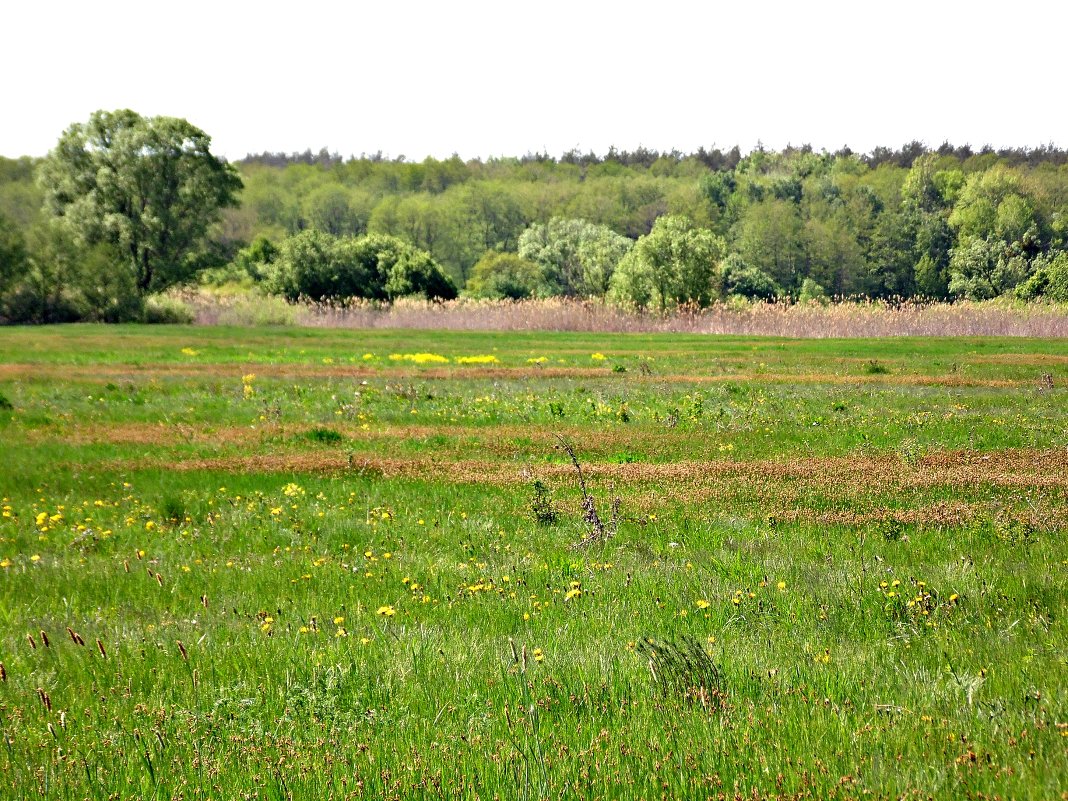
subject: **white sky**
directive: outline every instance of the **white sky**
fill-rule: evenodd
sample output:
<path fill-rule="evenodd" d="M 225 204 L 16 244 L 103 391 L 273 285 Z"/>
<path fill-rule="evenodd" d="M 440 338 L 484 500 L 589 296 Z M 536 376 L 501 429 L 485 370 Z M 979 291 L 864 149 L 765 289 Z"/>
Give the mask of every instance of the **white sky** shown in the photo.
<path fill-rule="evenodd" d="M 807 143 L 834 151 L 846 143 L 858 152 L 911 141 L 1027 146 L 1050 143 L 1068 147 L 1068 103 L 1065 99 L 1068 4 L 1061 0 L 1001 2 L 926 0 L 831 2 L 596 2 L 545 0 L 534 3 L 477 0 L 364 2 L 188 0 L 178 3 L 153 2 L 12 0 L 0 10 L 1 155 L 10 156 L 46 154 L 64 129 L 97 109 L 131 108 L 142 114 L 185 117 L 213 137 L 213 150 L 234 160 L 250 152 L 329 148 L 344 155 L 381 151 L 392 157 L 520 155 L 543 150 L 556 157 L 571 147 L 603 153 L 610 147 L 692 151 L 701 145 L 750 149 L 760 140 L 770 148 Z"/>

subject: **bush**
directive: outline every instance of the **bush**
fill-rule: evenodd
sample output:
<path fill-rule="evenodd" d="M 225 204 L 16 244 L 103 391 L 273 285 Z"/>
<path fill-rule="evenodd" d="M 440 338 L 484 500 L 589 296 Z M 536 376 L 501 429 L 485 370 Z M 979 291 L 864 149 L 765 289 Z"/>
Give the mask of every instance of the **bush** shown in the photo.
<path fill-rule="evenodd" d="M 532 297 L 542 294 L 545 289 L 541 268 L 534 262 L 514 254 L 489 251 L 474 265 L 471 275 L 467 283 L 466 290 L 471 296 L 481 298 L 518 300 Z"/>
<path fill-rule="evenodd" d="M 190 324 L 194 322 L 195 315 L 191 307 L 177 298 L 164 295 L 150 296 L 145 302 L 142 317 L 143 322 L 151 324 Z"/>
<path fill-rule="evenodd" d="M 1037 258 L 1033 265 L 1034 271 L 1029 279 L 1015 288 L 1017 297 L 1024 300 L 1032 300 L 1043 298 L 1056 302 L 1068 303 L 1068 252 L 1061 252 L 1056 254 Z"/>
<path fill-rule="evenodd" d="M 274 261 L 267 266 L 264 289 L 292 301 L 303 298 L 319 301 L 357 297 L 375 300 L 383 300 L 410 295 L 421 295 L 431 298 L 451 299 L 457 295 L 455 286 L 428 254 L 395 237 L 374 233 L 361 237 L 337 237 L 315 230 L 307 230 L 284 240 Z"/>
<path fill-rule="evenodd" d="M 726 259 L 723 267 L 724 277 L 724 287 L 727 295 L 741 296 L 748 299 L 757 299 L 767 301 L 772 301 L 784 294 L 780 285 L 767 273 L 757 268 L 748 266 L 735 253 Z"/>
<path fill-rule="evenodd" d="M 803 304 L 812 303 L 817 303 L 821 305 L 826 305 L 829 301 L 828 295 L 822 285 L 810 278 L 805 278 L 801 285 L 798 297 L 798 302 Z"/>

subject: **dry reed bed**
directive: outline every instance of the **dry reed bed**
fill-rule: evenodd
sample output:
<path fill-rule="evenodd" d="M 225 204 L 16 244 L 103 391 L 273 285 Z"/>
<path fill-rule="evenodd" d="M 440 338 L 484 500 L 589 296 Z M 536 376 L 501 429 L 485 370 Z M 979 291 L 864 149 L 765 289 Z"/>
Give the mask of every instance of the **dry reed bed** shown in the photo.
<path fill-rule="evenodd" d="M 369 329 L 374 328 L 655 333 L 659 332 L 777 336 L 803 338 L 922 336 L 1009 336 L 1055 338 L 1068 337 L 1068 306 L 990 302 L 925 303 L 845 302 L 828 305 L 776 303 L 717 303 L 706 309 L 684 309 L 668 313 L 636 312 L 599 302 L 562 299 L 498 301 L 462 299 L 445 303 L 403 299 L 388 305 L 357 301 L 342 305 L 304 303 L 278 309 L 280 300 L 245 296 L 220 297 L 194 292 L 182 297 L 193 309 L 197 323 L 205 325 L 225 324 L 248 325 L 272 320 L 312 327 Z"/>

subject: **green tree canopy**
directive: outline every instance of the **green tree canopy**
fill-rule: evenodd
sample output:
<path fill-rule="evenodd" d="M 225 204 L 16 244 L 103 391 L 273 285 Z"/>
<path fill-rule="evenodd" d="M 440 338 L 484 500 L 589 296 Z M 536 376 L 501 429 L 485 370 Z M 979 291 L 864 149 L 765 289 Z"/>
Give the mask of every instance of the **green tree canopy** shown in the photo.
<path fill-rule="evenodd" d="M 395 237 L 383 234 L 371 234 L 360 237 L 336 237 L 312 228 L 283 240 L 274 261 L 266 267 L 265 290 L 293 301 L 302 298 L 318 301 L 356 297 L 379 300 L 419 294 L 429 298 L 452 299 L 457 295 L 455 286 L 429 254 Z"/>
<path fill-rule="evenodd" d="M 539 265 L 517 254 L 491 252 L 487 252 L 474 266 L 465 291 L 473 297 L 516 300 L 532 297 L 543 293 L 545 288 L 542 269 Z"/>
<path fill-rule="evenodd" d="M 600 296 L 606 292 L 614 268 L 634 244 L 631 240 L 602 225 L 598 225 L 579 219 L 552 218 L 548 223 L 531 226 L 520 236 L 518 247 L 519 255 L 540 265 L 546 283 L 554 292 L 580 296 Z"/>
<path fill-rule="evenodd" d="M 46 207 L 61 219 L 83 244 L 109 244 L 130 270 L 138 293 L 142 295 L 167 288 L 188 278 L 204 264 L 209 230 L 223 207 L 235 205 L 241 182 L 235 169 L 210 153 L 210 137 L 183 119 L 164 117 L 144 118 L 130 110 L 94 113 L 87 123 L 73 124 L 61 137 L 56 147 L 42 163 L 39 179 L 44 190 Z"/>
<path fill-rule="evenodd" d="M 25 270 L 27 258 L 26 246 L 23 235 L 13 223 L 0 213 L 0 293 L 4 292 Z"/>
<path fill-rule="evenodd" d="M 653 305 L 663 310 L 681 303 L 696 303 L 704 307 L 722 294 L 722 277 L 720 263 L 726 253 L 726 242 L 710 230 L 695 228 L 685 218 L 667 215 L 657 219 L 651 232 L 641 238 L 622 260 L 611 279 L 610 294 L 616 301 L 643 307 Z"/>

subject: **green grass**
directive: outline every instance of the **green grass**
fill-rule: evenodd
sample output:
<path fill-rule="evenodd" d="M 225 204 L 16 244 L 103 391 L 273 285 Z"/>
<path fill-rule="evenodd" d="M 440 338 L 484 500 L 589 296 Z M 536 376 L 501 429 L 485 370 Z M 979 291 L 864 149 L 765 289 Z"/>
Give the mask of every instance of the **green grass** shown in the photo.
<path fill-rule="evenodd" d="M 1068 586 L 1068 342 L 1014 339 L 790 340 L 687 336 L 67 326 L 0 331 L 0 495 L 0 657 L 6 679 L 0 683 L 0 796 L 59 798 L 735 798 L 1057 797 L 1068 783 L 1068 694 L 1065 615 Z M 609 541 L 576 548 L 587 534 L 576 476 L 555 434 L 574 445 L 602 519 L 620 498 L 620 529 Z M 450 359 L 421 363 L 388 358 L 420 352 Z M 491 354 L 495 363 L 456 363 Z"/>

